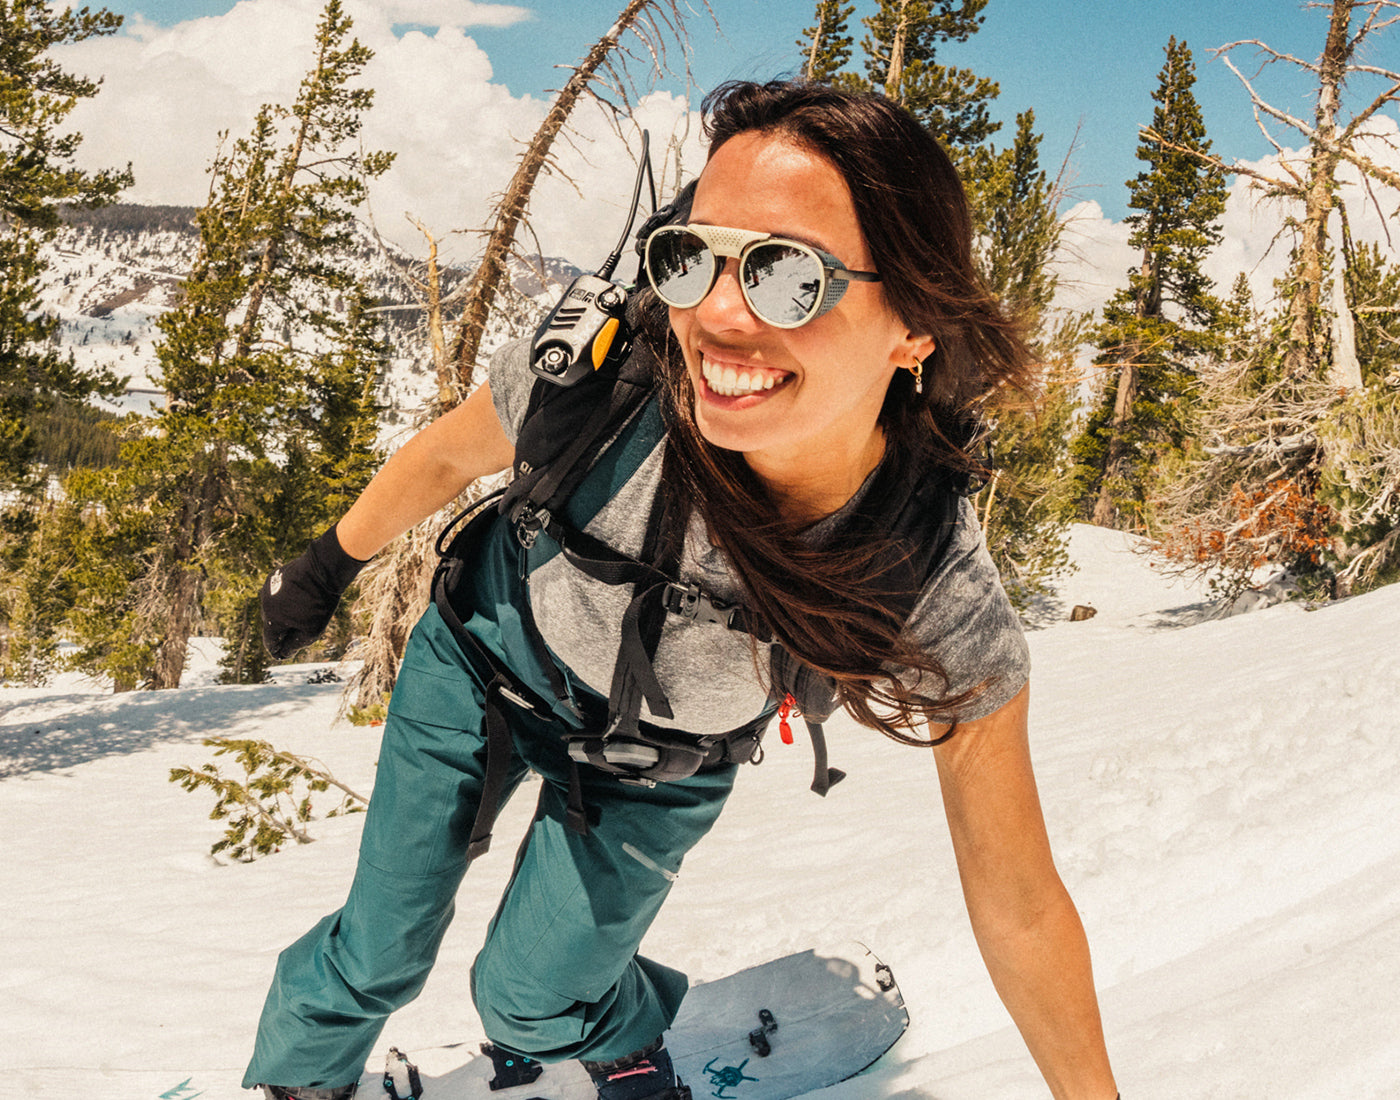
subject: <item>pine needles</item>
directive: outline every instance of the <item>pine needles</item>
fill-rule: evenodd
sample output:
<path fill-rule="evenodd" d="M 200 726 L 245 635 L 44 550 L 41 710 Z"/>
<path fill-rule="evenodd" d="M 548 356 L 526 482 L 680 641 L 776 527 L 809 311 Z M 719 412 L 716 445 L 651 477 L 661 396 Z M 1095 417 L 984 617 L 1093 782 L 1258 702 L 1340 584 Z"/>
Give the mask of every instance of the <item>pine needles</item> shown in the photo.
<path fill-rule="evenodd" d="M 323 816 L 329 818 L 364 811 L 369 800 L 334 778 L 320 761 L 277 750 L 269 742 L 253 739 L 205 738 L 202 744 L 215 749 L 214 756 L 229 756 L 242 770 L 242 778 L 225 776 L 217 763 L 207 763 L 197 770 L 188 767 L 171 769 L 170 780 L 190 792 L 209 790 L 217 795 L 210 819 L 228 822 L 223 837 L 211 846 L 212 856 L 225 852 L 245 863 L 276 852 L 291 839 L 302 845 L 313 841 L 307 827 L 313 819 L 313 795 L 335 788 L 342 793 L 339 803 Z"/>

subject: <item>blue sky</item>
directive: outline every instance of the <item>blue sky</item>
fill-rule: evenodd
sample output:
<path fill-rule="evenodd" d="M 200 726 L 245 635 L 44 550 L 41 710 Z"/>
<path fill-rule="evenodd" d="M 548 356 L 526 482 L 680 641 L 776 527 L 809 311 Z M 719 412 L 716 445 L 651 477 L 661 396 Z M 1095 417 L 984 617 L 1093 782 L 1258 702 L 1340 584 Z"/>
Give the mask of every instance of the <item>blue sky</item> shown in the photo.
<path fill-rule="evenodd" d="M 1163 61 L 1162 48 L 1173 33 L 1190 44 L 1198 65 L 1198 93 L 1217 152 L 1253 159 L 1270 151 L 1255 125 L 1244 89 L 1222 63 L 1210 59 L 1209 49 L 1237 39 L 1261 38 L 1276 48 L 1311 61 L 1319 53 L 1326 28 L 1325 11 L 1305 9 L 1297 0 L 991 0 L 983 29 L 965 44 L 947 45 L 943 59 L 1001 83 L 1001 94 L 995 109 L 1007 135 L 1016 113 L 1031 106 L 1043 135 L 1042 163 L 1055 171 L 1078 137 L 1070 169 L 1074 198 L 1096 201 L 1111 219 L 1125 215 L 1126 183 L 1140 168 L 1133 155 L 1138 127 L 1151 119 L 1151 94 Z M 529 15 L 507 27 L 468 26 L 465 31 L 490 57 L 493 79 L 515 95 L 542 95 L 560 82 L 555 64 L 573 62 L 615 17 L 621 0 L 515 0 Z M 794 42 L 811 19 L 815 0 L 711 0 L 720 30 L 703 13 L 690 21 L 696 80 L 702 89 L 732 77 L 770 76 L 789 72 L 800 63 Z M 184 20 L 227 13 L 235 0 L 117 0 L 104 6 L 167 27 Z M 1306 85 L 1277 66 L 1261 75 L 1260 89 L 1288 109 L 1306 119 L 1311 111 Z M 1249 76 L 1255 68 L 1252 47 L 1238 53 L 1237 62 Z M 449 2 L 438 5 L 447 20 L 467 6 Z M 857 0 L 856 19 L 873 9 L 873 0 Z"/>

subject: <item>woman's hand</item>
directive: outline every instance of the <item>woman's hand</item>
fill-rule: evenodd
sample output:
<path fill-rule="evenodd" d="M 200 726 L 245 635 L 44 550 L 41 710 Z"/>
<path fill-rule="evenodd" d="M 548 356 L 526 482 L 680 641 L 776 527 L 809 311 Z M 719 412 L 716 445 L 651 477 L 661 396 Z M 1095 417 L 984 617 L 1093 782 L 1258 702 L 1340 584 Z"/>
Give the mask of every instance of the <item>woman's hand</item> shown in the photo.
<path fill-rule="evenodd" d="M 1057 1100 L 1112 1100 L 1117 1095 L 1103 1037 L 1088 948 L 1079 917 L 1055 869 L 1028 750 L 1028 687 L 1005 705 L 987 717 L 961 725 L 954 737 L 934 749 L 946 814 L 974 933 L 994 984 Z"/>

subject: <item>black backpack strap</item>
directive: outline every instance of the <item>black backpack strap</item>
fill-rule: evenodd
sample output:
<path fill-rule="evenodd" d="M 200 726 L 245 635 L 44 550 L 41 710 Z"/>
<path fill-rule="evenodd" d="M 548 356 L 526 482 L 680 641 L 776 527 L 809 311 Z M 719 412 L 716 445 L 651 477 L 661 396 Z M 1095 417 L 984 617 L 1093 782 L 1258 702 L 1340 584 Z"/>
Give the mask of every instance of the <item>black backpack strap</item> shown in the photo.
<path fill-rule="evenodd" d="M 520 529 L 546 526 L 596 462 L 652 395 L 660 363 L 647 341 L 627 338 L 630 351 L 620 360 L 566 388 L 544 378 L 536 379 L 516 441 L 513 477 L 501 502 L 501 510 Z M 629 302 L 626 323 L 629 333 L 638 323 L 637 305 Z"/>
<path fill-rule="evenodd" d="M 838 769 L 829 767 L 826 742 L 822 724 L 808 719 L 804 717 L 804 722 L 808 730 L 814 756 L 814 778 L 810 789 L 820 796 L 825 797 L 831 787 L 845 778 L 846 773 Z"/>
<path fill-rule="evenodd" d="M 465 856 L 468 864 L 488 850 L 507 781 L 513 752 L 513 741 L 506 715 L 508 707 L 517 707 L 547 721 L 556 718 L 549 704 L 519 679 L 491 650 L 466 629 L 451 598 L 462 569 L 471 558 L 471 550 L 497 520 L 488 498 L 477 505 L 475 512 L 444 550 L 443 542 L 468 512 L 454 520 L 438 539 L 439 564 L 432 580 L 432 596 L 435 606 L 465 654 L 490 669 L 491 677 L 485 688 L 484 721 L 487 755 L 482 788 Z"/>

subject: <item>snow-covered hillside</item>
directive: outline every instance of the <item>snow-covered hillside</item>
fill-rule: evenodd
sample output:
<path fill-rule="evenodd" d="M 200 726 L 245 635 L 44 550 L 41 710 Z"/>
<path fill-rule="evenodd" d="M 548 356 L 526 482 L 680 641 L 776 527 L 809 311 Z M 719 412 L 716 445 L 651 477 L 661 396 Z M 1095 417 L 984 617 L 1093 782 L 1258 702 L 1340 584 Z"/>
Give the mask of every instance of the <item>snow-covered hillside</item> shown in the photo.
<path fill-rule="evenodd" d="M 1030 636 L 1035 662 L 1032 716 L 1038 774 L 1059 862 L 1092 940 L 1109 1041 L 1124 1098 L 1362 1100 L 1400 1095 L 1400 1037 L 1393 1000 L 1400 977 L 1400 649 L 1400 586 L 1311 611 L 1291 603 L 1228 618 L 1208 616 L 1199 592 L 1158 577 L 1120 534 L 1077 527 L 1071 551 L 1080 568 L 1059 593 L 1065 614 Z M 276 685 L 217 688 L 211 651 L 180 691 L 112 696 L 74 679 L 45 690 L 0 689 L 0 830 L 7 869 L 0 949 L 6 1060 L 0 1096 L 154 1100 L 162 1095 L 233 1099 L 276 952 L 338 903 L 352 873 L 359 817 L 319 822 L 316 841 L 252 864 L 219 864 L 207 854 L 221 827 L 207 818 L 212 801 L 166 782 L 170 767 L 205 761 L 204 735 L 255 735 L 319 757 L 358 790 L 373 785 L 376 732 L 336 723 L 338 685 L 308 683 L 313 666 L 280 669 Z M 849 726 L 832 723 L 832 760 L 851 775 L 825 802 L 809 794 L 810 754 L 773 742 L 762 768 L 747 769 L 718 828 L 690 858 L 646 950 L 702 980 L 810 944 L 859 938 L 892 964 L 911 1008 L 912 1029 L 871 1073 L 820 1094 L 834 1100 L 1016 1100 L 1049 1095 L 985 978 L 962 906 L 931 759 Z M 389 1022 L 384 1038 L 424 1063 L 428 1084 L 466 1053 L 427 1049 L 477 1036 L 466 972 L 510 869 L 512 844 L 504 841 L 470 871 L 439 965 L 421 998 Z M 532 807 L 528 790 L 509 807 L 497 835 L 519 835 Z M 1099 611 L 1089 622 L 1066 622 L 1068 607 L 1084 603 Z"/>
<path fill-rule="evenodd" d="M 157 319 L 178 300 L 181 282 L 196 260 L 199 243 L 193 208 L 122 206 L 90 212 L 75 211 L 45 254 L 48 265 L 41 301 L 44 309 L 60 318 L 59 348 L 86 371 L 108 370 L 125 383 L 125 395 L 111 406 L 112 410 L 146 412 L 164 402 L 156 361 Z M 414 258 L 376 240 L 367 228 L 360 227 L 357 253 L 350 265 L 385 309 L 383 334 L 392 352 L 380 388 L 386 442 L 433 395 L 435 386 L 427 338 L 402 271 Z M 578 271 L 561 260 L 543 260 L 544 282 L 530 263 L 517 263 L 513 285 L 519 293 L 508 301 L 500 300 L 482 347 L 488 351 L 530 327 L 543 310 L 543 302 Z M 443 272 L 444 292 L 449 294 L 469 273 L 451 268 Z M 269 331 L 279 329 L 276 306 L 269 309 Z"/>

